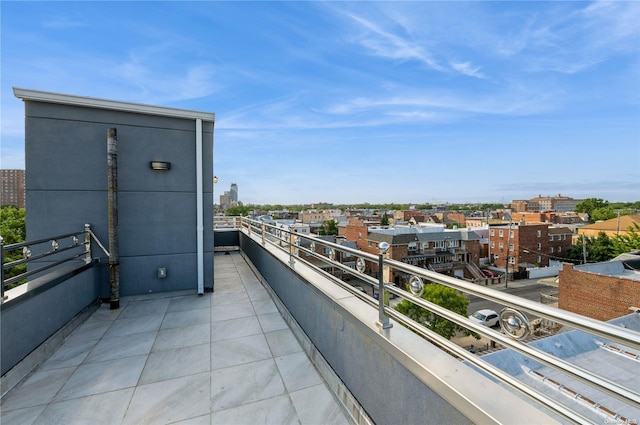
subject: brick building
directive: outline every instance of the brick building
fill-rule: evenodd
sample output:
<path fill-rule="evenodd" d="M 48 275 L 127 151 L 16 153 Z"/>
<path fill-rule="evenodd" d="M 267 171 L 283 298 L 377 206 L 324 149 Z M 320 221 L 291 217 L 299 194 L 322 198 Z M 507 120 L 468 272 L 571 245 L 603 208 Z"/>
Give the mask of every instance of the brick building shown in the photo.
<path fill-rule="evenodd" d="M 498 267 L 507 269 L 507 263 L 510 268 L 514 269 L 521 264 L 534 264 L 538 266 L 549 266 L 549 225 L 542 223 L 526 223 L 522 221 L 518 223 L 495 225 L 490 225 L 489 236 L 489 247 L 490 261 Z"/>
<path fill-rule="evenodd" d="M 26 208 L 25 195 L 25 170 L 13 169 L 2 169 L 0 172 L 0 206 L 6 206 L 11 205 L 20 208 Z"/>
<path fill-rule="evenodd" d="M 632 307 L 640 308 L 640 272 L 625 268 L 625 262 L 612 260 L 607 262 L 587 264 L 576 266 L 565 263 L 559 274 L 559 308 L 599 320 L 606 321 L 629 314 Z"/>

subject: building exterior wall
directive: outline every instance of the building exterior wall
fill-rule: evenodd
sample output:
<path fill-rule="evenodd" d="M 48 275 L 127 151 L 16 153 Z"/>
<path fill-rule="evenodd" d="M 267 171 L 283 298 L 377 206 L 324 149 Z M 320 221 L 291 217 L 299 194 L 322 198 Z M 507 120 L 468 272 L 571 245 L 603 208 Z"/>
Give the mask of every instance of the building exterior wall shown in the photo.
<path fill-rule="evenodd" d="M 575 269 L 572 264 L 565 263 L 559 273 L 559 308 L 599 320 L 606 321 L 629 314 L 629 307 L 640 307 L 640 282 L 636 280 Z"/>
<path fill-rule="evenodd" d="M 0 172 L 0 206 L 14 206 L 18 208 L 25 208 L 26 204 L 25 199 L 25 170 L 13 169 L 2 169 Z"/>
<path fill-rule="evenodd" d="M 117 128 L 118 204 L 120 271 L 120 295 L 127 295 L 197 288 L 198 276 L 197 257 L 196 126 L 195 119 L 190 119 L 39 101 L 25 100 L 26 124 L 25 138 L 27 210 L 27 239 L 31 240 L 82 230 L 85 223 L 89 223 L 99 239 L 108 247 L 107 186 L 107 160 L 106 137 L 108 128 Z M 204 277 L 205 287 L 213 286 L 213 122 L 203 122 L 203 193 Z M 171 161 L 171 170 L 159 171 L 150 169 L 150 161 Z M 166 268 L 166 278 L 158 277 L 157 268 Z"/>

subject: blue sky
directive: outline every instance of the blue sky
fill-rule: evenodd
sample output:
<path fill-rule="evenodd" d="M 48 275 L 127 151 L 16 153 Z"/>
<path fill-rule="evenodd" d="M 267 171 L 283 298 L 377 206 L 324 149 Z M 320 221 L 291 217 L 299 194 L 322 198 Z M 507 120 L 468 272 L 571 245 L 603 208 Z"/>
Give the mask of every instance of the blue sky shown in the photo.
<path fill-rule="evenodd" d="M 237 182 L 241 202 L 254 204 L 359 203 L 506 202 L 538 196 L 598 197 L 612 202 L 640 200 L 640 25 L 640 2 L 482 2 L 70 2 L 1 2 L 1 168 L 24 168 L 24 104 L 11 93 L 15 87 L 205 111 L 215 113 L 214 172 L 219 178 L 215 196 Z"/>

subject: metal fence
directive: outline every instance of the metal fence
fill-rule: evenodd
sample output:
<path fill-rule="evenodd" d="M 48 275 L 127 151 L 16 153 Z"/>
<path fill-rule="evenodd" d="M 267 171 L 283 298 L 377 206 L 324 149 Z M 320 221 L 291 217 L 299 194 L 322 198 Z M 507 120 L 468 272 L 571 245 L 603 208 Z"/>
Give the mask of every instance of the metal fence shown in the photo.
<path fill-rule="evenodd" d="M 609 379 L 595 374 L 583 368 L 524 343 L 533 328 L 526 314 L 535 315 L 547 321 L 564 325 L 640 351 L 640 333 L 604 322 L 595 320 L 533 301 L 387 258 L 389 246 L 385 242 L 378 245 L 378 256 L 324 240 L 312 234 L 301 234 L 298 229 L 245 218 L 232 222 L 245 233 L 258 240 L 261 244 L 276 247 L 289 255 L 289 265 L 294 269 L 296 262 L 302 262 L 316 269 L 356 296 L 379 309 L 377 326 L 392 333 L 390 317 L 406 326 L 451 354 L 470 363 L 528 397 L 545 406 L 569 421 L 577 423 L 591 423 L 589 419 L 549 396 L 516 379 L 495 366 L 438 334 L 387 305 L 386 293 L 410 302 L 488 339 L 573 378 L 635 407 L 640 409 L 640 394 Z M 500 331 L 476 323 L 461 315 L 421 298 L 425 285 L 430 283 L 437 283 L 466 294 L 470 294 L 508 306 L 499 313 Z M 400 288 L 385 280 L 388 268 L 410 275 L 408 289 Z M 352 276 L 378 292 L 376 298 L 372 297 L 337 277 L 345 275 Z M 602 406 L 594 406 L 609 415 L 611 420 L 623 423 L 626 419 Z"/>
<path fill-rule="evenodd" d="M 90 225 L 86 224 L 83 231 L 56 236 L 48 238 L 4 245 L 0 236 L 0 262 L 1 266 L 0 277 L 1 283 L 0 288 L 2 300 L 6 298 L 5 291 L 25 283 L 31 278 L 37 277 L 48 271 L 77 260 L 87 264 L 92 261 L 91 246 L 92 239 L 106 252 L 104 248 L 92 231 Z"/>

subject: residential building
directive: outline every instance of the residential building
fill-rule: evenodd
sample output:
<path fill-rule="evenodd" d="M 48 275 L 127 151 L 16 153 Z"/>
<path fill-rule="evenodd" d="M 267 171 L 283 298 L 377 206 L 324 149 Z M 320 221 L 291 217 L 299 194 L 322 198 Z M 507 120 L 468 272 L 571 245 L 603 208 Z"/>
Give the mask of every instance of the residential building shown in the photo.
<path fill-rule="evenodd" d="M 517 270 L 517 266 L 534 265 L 545 267 L 549 265 L 549 225 L 541 223 L 526 223 L 522 221 L 517 223 L 496 225 L 490 225 L 489 236 L 489 246 L 490 260 L 497 267 L 503 268 L 506 270 L 509 266 L 509 272 Z"/>
<path fill-rule="evenodd" d="M 535 198 L 528 200 L 514 200 L 511 204 L 511 209 L 516 212 L 543 212 L 547 211 L 566 212 L 575 211 L 575 208 L 578 203 L 582 202 L 582 200 L 575 199 L 558 194 L 556 197 L 552 197 L 539 195 Z"/>
<path fill-rule="evenodd" d="M 633 311 L 640 309 L 640 269 L 640 254 L 626 254 L 609 261 L 576 265 L 565 263 L 559 273 L 559 286 L 558 290 L 559 308 L 599 320 L 606 321 L 626 315 Z"/>
<path fill-rule="evenodd" d="M 549 226 L 548 231 L 549 240 L 548 247 L 548 256 L 550 259 L 554 258 L 559 259 L 566 258 L 569 250 L 572 244 L 574 233 L 571 228 L 563 226 Z"/>
<path fill-rule="evenodd" d="M 20 208 L 25 208 L 26 204 L 25 199 L 25 170 L 15 169 L 2 169 L 0 172 L 0 206 L 6 206 L 11 205 Z"/>
<path fill-rule="evenodd" d="M 579 237 L 583 235 L 589 237 L 597 237 L 601 232 L 606 234 L 609 237 L 613 237 L 617 235 L 623 235 L 628 233 L 630 227 L 633 228 L 637 225 L 640 225 L 640 214 L 633 215 L 622 215 L 612 219 L 601 221 L 580 227 L 577 231 Z"/>

